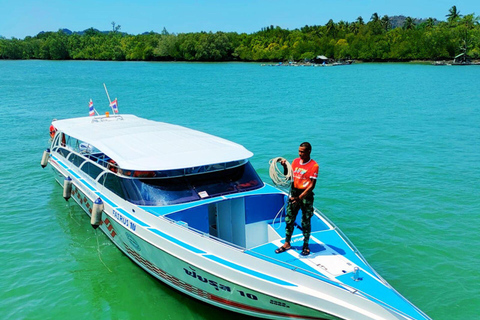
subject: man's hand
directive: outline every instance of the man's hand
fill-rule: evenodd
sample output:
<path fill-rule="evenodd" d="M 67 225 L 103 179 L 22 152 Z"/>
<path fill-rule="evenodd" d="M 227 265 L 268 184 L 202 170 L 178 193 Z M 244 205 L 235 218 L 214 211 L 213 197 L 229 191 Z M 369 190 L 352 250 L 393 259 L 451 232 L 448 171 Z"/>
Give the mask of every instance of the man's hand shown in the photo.
<path fill-rule="evenodd" d="M 286 166 L 287 161 L 286 159 L 282 159 L 280 162 L 281 166 L 282 165 L 284 169 L 284 175 L 287 175 L 288 173 L 288 169 L 287 164 Z"/>

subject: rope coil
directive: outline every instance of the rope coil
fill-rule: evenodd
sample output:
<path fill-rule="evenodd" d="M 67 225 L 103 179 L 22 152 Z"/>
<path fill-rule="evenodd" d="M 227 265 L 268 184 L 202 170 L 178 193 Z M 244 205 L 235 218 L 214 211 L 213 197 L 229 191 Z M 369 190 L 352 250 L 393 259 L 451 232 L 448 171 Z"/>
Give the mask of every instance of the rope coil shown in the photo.
<path fill-rule="evenodd" d="M 293 172 L 291 164 L 284 158 L 282 157 L 278 157 L 271 159 L 269 162 L 270 165 L 269 170 L 269 175 L 272 180 L 273 183 L 277 186 L 290 186 L 293 176 Z M 276 164 L 279 163 L 284 160 L 285 160 L 287 168 L 287 173 L 285 176 L 283 169 L 283 165 L 281 170 Z"/>

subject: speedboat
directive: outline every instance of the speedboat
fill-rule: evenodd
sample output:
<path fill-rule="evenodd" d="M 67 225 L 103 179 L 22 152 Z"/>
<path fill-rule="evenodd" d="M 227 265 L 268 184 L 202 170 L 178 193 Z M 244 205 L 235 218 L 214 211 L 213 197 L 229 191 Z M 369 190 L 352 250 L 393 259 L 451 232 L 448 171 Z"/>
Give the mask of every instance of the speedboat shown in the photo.
<path fill-rule="evenodd" d="M 299 213 L 291 244 L 292 249 L 278 255 L 274 250 L 283 244 L 285 236 L 285 211 L 289 193 L 263 182 L 248 160 L 254 155 L 241 145 L 221 138 L 177 125 L 148 120 L 132 115 L 101 115 L 52 121 L 54 128 L 50 149 L 45 151 L 42 165 L 50 165 L 66 199 L 73 198 L 91 218 L 92 225 L 99 228 L 123 253 L 152 276 L 183 293 L 215 306 L 251 316 L 268 319 L 420 320 L 431 319 L 401 295 L 374 270 L 342 232 L 316 208 L 311 221 L 310 256 L 301 256 L 303 238 Z"/>

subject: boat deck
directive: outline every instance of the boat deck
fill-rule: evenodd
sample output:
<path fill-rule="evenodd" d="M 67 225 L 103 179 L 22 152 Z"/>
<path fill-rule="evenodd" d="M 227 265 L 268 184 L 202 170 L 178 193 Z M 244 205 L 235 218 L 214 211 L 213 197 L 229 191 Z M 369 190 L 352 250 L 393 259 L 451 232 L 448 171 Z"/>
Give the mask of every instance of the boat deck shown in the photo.
<path fill-rule="evenodd" d="M 383 280 L 376 273 L 369 265 L 365 263 L 339 235 L 334 229 L 312 232 L 309 243 L 310 255 L 306 256 L 301 255 L 303 244 L 303 236 L 300 229 L 296 228 L 291 243 L 292 249 L 280 254 L 275 254 L 275 249 L 284 243 L 284 221 L 276 230 L 281 238 L 245 251 L 248 254 L 295 271 L 312 277 L 322 281 L 326 281 L 354 292 L 358 291 L 367 298 L 395 310 L 403 310 L 409 316 L 415 318 L 419 311 L 416 307 L 409 303 Z M 357 276 L 355 276 L 355 267 L 359 267 Z M 381 297 L 381 301 L 372 297 Z"/>
<path fill-rule="evenodd" d="M 317 275 L 323 276 L 331 279 L 348 274 L 353 275 L 355 265 L 371 274 L 374 274 L 373 270 L 358 257 L 341 237 L 339 237 L 335 230 L 326 230 L 313 232 L 310 237 L 309 246 L 311 253 L 307 256 L 300 255 L 303 245 L 303 236 L 301 230 L 295 228 L 291 243 L 292 249 L 280 254 L 275 253 L 275 249 L 284 244 L 284 221 L 281 226 L 278 230 L 280 238 L 274 241 L 253 248 L 246 251 L 248 253 L 269 260 L 274 263 L 293 268 L 298 268 L 311 273 L 312 276 Z"/>

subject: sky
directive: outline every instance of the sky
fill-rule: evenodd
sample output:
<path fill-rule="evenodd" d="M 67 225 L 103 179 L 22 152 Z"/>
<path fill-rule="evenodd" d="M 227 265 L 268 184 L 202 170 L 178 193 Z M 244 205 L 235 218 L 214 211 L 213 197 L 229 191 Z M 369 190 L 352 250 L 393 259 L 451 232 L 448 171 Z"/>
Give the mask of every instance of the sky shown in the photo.
<path fill-rule="evenodd" d="M 471 14 L 480 15 L 480 0 L 308 0 L 304 1 L 280 0 L 153 0 L 53 0 L 49 1 L 37 0 L 0 0 L 0 35 L 8 39 L 13 37 L 21 39 L 27 36 L 34 36 L 42 31 L 57 31 L 64 28 L 74 31 L 82 31 L 91 27 L 104 31 L 112 29 L 112 21 L 121 26 L 120 31 L 130 34 L 139 34 L 152 31 L 161 32 L 164 27 L 171 33 L 181 33 L 207 31 L 218 31 L 244 33 L 252 33 L 260 30 L 264 27 L 272 25 L 292 30 L 307 25 L 324 25 L 331 19 L 336 22 L 342 20 L 350 22 L 355 21 L 360 15 L 367 22 L 375 11 L 381 17 L 385 15 L 393 16 L 398 15 L 410 16 L 414 18 L 425 18 L 432 17 L 443 21 L 451 6 L 456 5 L 461 14 Z"/>

